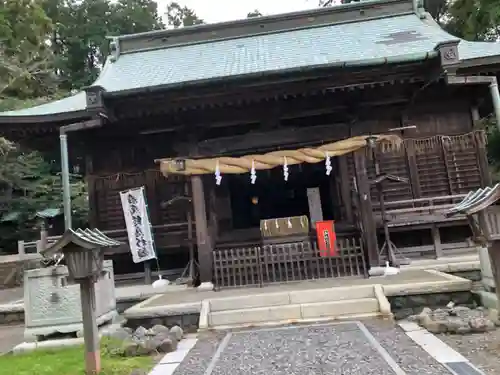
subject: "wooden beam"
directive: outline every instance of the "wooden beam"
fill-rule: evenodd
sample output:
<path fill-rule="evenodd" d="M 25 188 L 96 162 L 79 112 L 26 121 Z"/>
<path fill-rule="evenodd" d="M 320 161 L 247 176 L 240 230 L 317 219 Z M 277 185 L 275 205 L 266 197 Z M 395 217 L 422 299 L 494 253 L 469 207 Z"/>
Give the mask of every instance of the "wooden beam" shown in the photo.
<path fill-rule="evenodd" d="M 155 108 L 164 112 L 189 108 L 203 108 L 220 105 L 224 103 L 242 104 L 255 102 L 261 100 L 285 97 L 292 97 L 296 95 L 310 94 L 336 90 L 341 91 L 354 91 L 356 87 L 360 89 L 374 87 L 383 84 L 394 87 L 394 83 L 424 81 L 435 74 L 434 68 L 440 68 L 429 63 L 425 64 L 420 63 L 395 66 L 383 66 L 357 71 L 349 71 L 343 70 L 319 74 L 308 77 L 303 76 L 283 78 L 275 81 L 265 80 L 259 83 L 252 81 L 247 83 L 240 81 L 233 84 L 228 83 L 224 85 L 197 88 L 196 91 L 186 89 L 178 90 L 171 90 L 166 93 L 137 97 L 133 97 L 117 102 L 115 111 L 118 115 L 128 113 L 133 110 L 141 107 L 143 111 L 150 112 Z"/>
<path fill-rule="evenodd" d="M 194 216 L 196 228 L 196 232 L 200 281 L 204 283 L 212 282 L 212 274 L 213 266 L 212 262 L 213 250 L 212 241 L 209 236 L 206 209 L 205 197 L 202 176 L 191 176 L 192 192 L 192 198 L 194 210 Z"/>
<path fill-rule="evenodd" d="M 283 129 L 266 132 L 258 132 L 242 135 L 214 139 L 212 140 L 204 140 L 198 144 L 198 156 L 211 156 L 241 152 L 251 149 L 273 148 L 282 145 L 302 143 L 303 144 L 321 142 L 328 142 L 346 137 L 348 133 L 348 124 L 336 124 L 334 125 L 329 125 L 310 127 Z"/>

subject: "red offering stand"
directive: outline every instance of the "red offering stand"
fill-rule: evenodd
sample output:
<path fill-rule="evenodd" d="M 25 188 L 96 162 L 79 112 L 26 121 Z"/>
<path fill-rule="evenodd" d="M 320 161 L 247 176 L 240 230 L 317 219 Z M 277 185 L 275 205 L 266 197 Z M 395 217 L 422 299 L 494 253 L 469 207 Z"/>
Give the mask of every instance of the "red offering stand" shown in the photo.
<path fill-rule="evenodd" d="M 316 221 L 316 230 L 318 245 L 320 252 L 320 256 L 323 257 L 333 256 L 337 255 L 336 244 L 336 235 L 335 230 L 334 221 Z"/>

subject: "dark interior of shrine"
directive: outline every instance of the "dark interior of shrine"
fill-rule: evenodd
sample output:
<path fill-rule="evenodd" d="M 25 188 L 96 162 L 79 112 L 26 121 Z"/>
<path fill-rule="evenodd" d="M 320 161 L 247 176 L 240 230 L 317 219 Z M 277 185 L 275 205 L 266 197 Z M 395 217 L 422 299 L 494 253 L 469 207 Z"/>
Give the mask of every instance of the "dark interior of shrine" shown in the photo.
<path fill-rule="evenodd" d="M 284 172 L 282 167 L 261 171 L 256 171 L 258 177 L 253 185 L 250 174 L 232 175 L 226 176 L 229 190 L 231 204 L 233 229 L 258 228 L 262 219 L 269 219 L 305 215 L 310 216 L 307 189 L 312 188 L 319 188 L 324 219 L 335 219 L 334 209 L 335 203 L 335 184 L 333 172 L 330 176 L 326 175 L 324 162 L 315 164 L 301 164 L 288 166 L 289 176 L 286 182 L 284 178 Z"/>

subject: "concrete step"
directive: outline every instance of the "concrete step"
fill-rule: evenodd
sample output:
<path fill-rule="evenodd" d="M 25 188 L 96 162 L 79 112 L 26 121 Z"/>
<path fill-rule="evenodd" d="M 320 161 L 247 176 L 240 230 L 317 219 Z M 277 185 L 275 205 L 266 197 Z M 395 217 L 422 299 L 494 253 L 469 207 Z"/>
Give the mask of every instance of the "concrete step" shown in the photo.
<path fill-rule="evenodd" d="M 233 309 L 222 311 L 210 311 L 208 322 L 210 327 L 233 326 L 257 324 L 262 323 L 286 323 L 292 321 L 345 318 L 350 316 L 369 315 L 378 315 L 380 311 L 377 298 L 363 298 L 359 299 L 350 299 L 309 303 L 283 304 L 279 305 L 262 307 Z"/>
<path fill-rule="evenodd" d="M 319 303 L 335 301 L 339 301 L 368 298 L 375 298 L 373 285 L 363 285 L 354 287 L 345 287 L 323 288 L 303 290 L 298 290 L 274 293 L 261 294 L 232 297 L 213 299 L 210 300 L 210 311 L 214 312 L 235 310 L 250 309 L 263 307 L 263 308 L 286 305 Z"/>

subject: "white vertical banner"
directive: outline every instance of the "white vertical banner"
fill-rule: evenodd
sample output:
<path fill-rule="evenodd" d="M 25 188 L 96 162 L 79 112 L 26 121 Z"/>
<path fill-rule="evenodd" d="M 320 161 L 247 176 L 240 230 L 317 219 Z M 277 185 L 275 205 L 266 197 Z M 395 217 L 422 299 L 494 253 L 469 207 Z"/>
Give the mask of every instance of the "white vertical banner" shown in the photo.
<path fill-rule="evenodd" d="M 120 196 L 125 219 L 126 227 L 131 251 L 134 263 L 138 263 L 157 258 L 155 252 L 151 226 L 149 218 L 145 196 L 145 192 L 144 187 L 142 187 L 126 191 L 120 192 Z"/>

